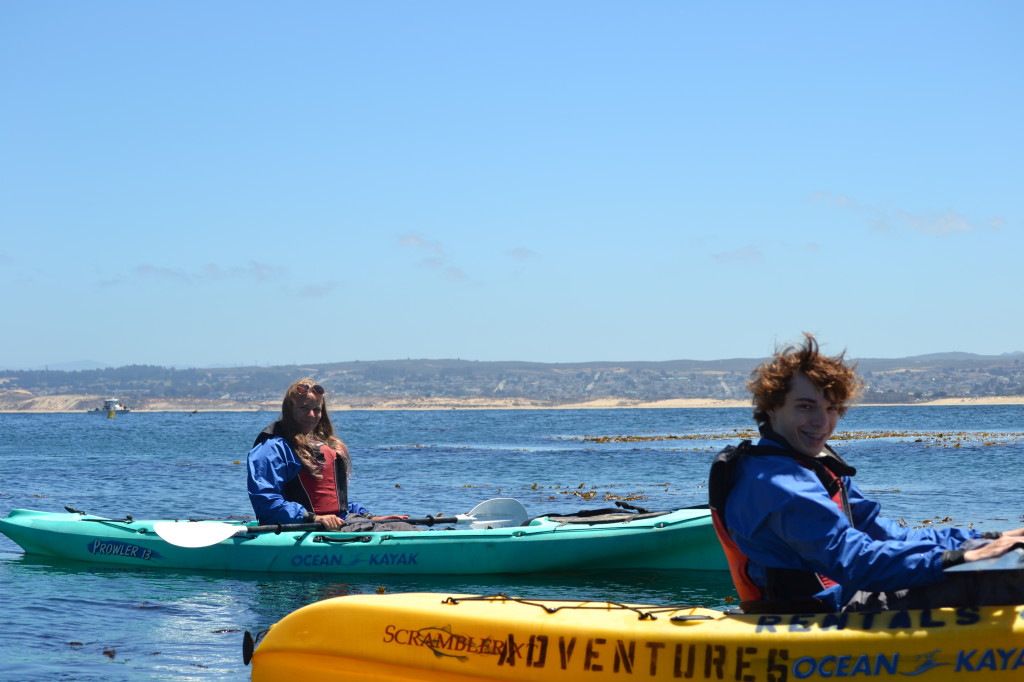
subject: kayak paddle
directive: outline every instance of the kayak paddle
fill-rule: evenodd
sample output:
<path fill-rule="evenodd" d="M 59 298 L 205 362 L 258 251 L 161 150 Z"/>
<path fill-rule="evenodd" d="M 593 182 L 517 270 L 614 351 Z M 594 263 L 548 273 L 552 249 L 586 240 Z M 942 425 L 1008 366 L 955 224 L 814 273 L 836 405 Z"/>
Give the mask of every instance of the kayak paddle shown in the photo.
<path fill-rule="evenodd" d="M 525 506 L 515 498 L 494 498 L 479 504 L 464 515 L 460 515 L 460 521 L 464 520 L 470 523 L 471 528 L 480 529 L 489 527 L 498 528 L 522 525 L 529 518 Z"/>
<path fill-rule="evenodd" d="M 244 537 L 252 534 L 324 531 L 323 525 L 318 523 L 292 524 L 277 524 L 250 526 L 214 521 L 158 521 L 153 524 L 153 530 L 165 541 L 176 546 L 188 548 L 198 548 L 211 546 L 232 537 Z M 473 529 L 506 527 L 520 525 L 527 520 L 527 511 L 520 501 L 510 498 L 495 498 L 481 503 L 467 513 L 450 517 L 429 517 L 403 520 L 414 525 L 427 525 L 467 523 Z"/>

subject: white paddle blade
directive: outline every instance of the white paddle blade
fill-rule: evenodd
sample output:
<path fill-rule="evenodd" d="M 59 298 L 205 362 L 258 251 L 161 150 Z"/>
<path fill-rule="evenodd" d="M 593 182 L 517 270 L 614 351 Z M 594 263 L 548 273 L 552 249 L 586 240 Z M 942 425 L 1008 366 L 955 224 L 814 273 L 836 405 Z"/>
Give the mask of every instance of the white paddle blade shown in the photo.
<path fill-rule="evenodd" d="M 474 529 L 511 527 L 522 525 L 528 518 L 527 510 L 521 502 L 513 498 L 494 498 L 481 503 L 464 515 L 472 519 L 470 527 Z"/>
<path fill-rule="evenodd" d="M 174 545 L 187 548 L 197 548 L 211 546 L 235 535 L 241 529 L 238 525 L 212 521 L 189 522 L 167 521 L 158 521 L 153 524 L 153 530 L 165 541 Z"/>

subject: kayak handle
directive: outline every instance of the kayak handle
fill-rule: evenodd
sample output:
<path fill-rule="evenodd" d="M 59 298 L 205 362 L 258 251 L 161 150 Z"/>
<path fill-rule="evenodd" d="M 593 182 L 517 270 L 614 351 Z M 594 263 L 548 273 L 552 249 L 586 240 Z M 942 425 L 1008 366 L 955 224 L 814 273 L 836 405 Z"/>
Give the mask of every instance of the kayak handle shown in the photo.
<path fill-rule="evenodd" d="M 371 541 L 372 537 L 368 535 L 345 537 L 340 538 L 318 535 L 313 537 L 312 542 L 329 543 L 346 543 L 357 542 L 366 543 Z"/>

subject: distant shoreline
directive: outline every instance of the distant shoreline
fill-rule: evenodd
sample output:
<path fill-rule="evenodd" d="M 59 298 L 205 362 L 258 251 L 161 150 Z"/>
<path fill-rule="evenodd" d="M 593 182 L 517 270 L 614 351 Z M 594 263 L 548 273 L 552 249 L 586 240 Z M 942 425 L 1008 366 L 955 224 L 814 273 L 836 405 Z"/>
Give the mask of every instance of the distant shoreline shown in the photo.
<path fill-rule="evenodd" d="M 329 398 L 328 406 L 331 411 L 378 411 L 401 410 L 416 411 L 439 410 L 562 410 L 609 409 L 750 408 L 750 400 L 678 399 L 647 401 L 613 398 L 604 398 L 588 401 L 565 403 L 519 399 L 464 398 L 460 399 L 438 398 L 373 398 L 342 400 Z M 103 397 L 72 395 L 34 397 L 24 393 L 11 391 L 0 394 L 0 413 L 86 413 L 92 411 L 102 403 Z M 279 412 L 280 401 L 241 402 L 224 399 L 148 399 L 145 407 L 135 408 L 128 402 L 133 412 Z M 900 406 L 915 406 L 1024 405 L 1024 395 L 974 398 L 946 398 L 925 402 L 894 404 Z M 864 406 L 895 405 L 891 403 L 857 403 Z"/>

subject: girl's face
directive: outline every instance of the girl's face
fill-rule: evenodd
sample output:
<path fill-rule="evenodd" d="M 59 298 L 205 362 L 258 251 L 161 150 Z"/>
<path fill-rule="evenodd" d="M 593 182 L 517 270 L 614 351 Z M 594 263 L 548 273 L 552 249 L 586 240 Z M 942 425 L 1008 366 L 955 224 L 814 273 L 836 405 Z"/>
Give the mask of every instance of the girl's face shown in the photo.
<path fill-rule="evenodd" d="M 322 397 L 315 395 L 313 392 L 309 392 L 304 395 L 297 396 L 292 408 L 292 417 L 299 427 L 300 433 L 308 435 L 313 432 L 320 420 L 322 412 Z"/>

